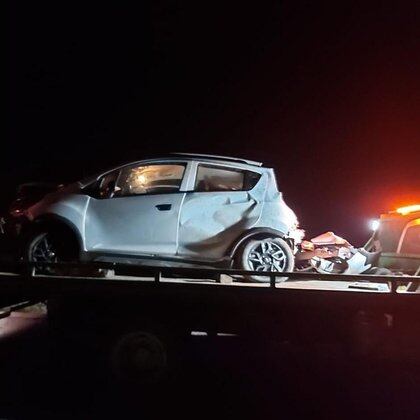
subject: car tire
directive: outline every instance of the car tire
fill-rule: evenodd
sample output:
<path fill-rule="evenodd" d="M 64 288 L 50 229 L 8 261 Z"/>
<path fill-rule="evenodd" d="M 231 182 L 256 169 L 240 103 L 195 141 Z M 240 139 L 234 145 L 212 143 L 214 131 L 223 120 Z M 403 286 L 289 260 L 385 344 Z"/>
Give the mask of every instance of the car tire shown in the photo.
<path fill-rule="evenodd" d="M 295 262 L 293 251 L 286 241 L 281 238 L 275 237 L 270 238 L 252 239 L 246 242 L 242 247 L 237 260 L 239 269 L 250 271 L 283 272 L 289 272 L 293 271 Z M 270 277 L 253 275 L 246 278 L 254 282 L 261 282 L 265 283 L 270 281 Z M 284 281 L 288 279 L 287 277 L 278 277 L 275 281 Z"/>
<path fill-rule="evenodd" d="M 41 271 L 47 273 L 53 272 L 56 270 L 44 266 L 45 263 L 70 262 L 77 262 L 79 259 L 79 248 L 76 239 L 66 232 L 58 229 L 53 233 L 49 230 L 45 229 L 38 229 L 30 234 L 23 247 L 21 260 L 25 263 L 31 263 L 29 267 L 23 266 L 28 273 L 32 273 L 33 267 L 37 267 L 38 262 Z"/>
<path fill-rule="evenodd" d="M 65 262 L 76 261 L 78 258 L 78 248 L 74 239 L 59 231 L 53 234 L 53 233 L 47 230 L 39 230 L 31 235 L 26 247 L 24 258 L 26 261 L 33 262 Z"/>

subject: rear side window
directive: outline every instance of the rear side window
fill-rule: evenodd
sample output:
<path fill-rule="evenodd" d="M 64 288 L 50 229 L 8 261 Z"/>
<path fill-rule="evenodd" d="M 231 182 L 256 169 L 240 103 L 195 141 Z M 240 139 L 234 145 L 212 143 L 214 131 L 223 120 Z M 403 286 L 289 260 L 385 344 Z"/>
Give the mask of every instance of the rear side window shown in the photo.
<path fill-rule="evenodd" d="M 231 191 L 247 191 L 252 189 L 257 183 L 261 176 L 260 174 L 250 171 L 231 168 L 220 167 L 211 165 L 198 165 L 194 191 L 199 192 Z"/>

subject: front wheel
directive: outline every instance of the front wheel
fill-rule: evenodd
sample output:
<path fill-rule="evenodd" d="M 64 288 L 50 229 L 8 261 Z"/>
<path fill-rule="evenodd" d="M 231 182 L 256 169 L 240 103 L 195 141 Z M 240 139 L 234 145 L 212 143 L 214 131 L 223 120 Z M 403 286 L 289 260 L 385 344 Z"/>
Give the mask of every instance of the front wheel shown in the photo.
<path fill-rule="evenodd" d="M 47 231 L 42 231 L 32 236 L 27 249 L 27 257 L 30 262 L 42 262 L 46 263 L 63 262 L 68 262 L 76 260 L 78 254 L 76 245 L 72 239 L 63 235 L 58 234 L 53 234 Z"/>
<path fill-rule="evenodd" d="M 39 232 L 32 237 L 28 245 L 26 256 L 28 261 L 32 262 L 51 263 L 58 262 L 58 257 L 55 242 L 50 234 L 46 232 Z"/>
<path fill-rule="evenodd" d="M 58 230 L 56 232 L 52 232 L 45 230 L 39 230 L 31 235 L 24 250 L 23 256 L 23 260 L 27 262 L 43 264 L 65 262 L 74 262 L 78 260 L 78 246 L 74 238 Z"/>
<path fill-rule="evenodd" d="M 245 270 L 263 272 L 291 272 L 294 268 L 294 256 L 292 250 L 285 240 L 278 238 L 266 238 L 262 239 L 250 239 L 243 247 L 239 257 L 239 264 L 241 269 Z M 271 278 L 264 276 L 258 276 L 254 275 L 249 277 L 250 279 L 257 282 L 269 282 Z M 278 278 L 277 280 L 282 281 L 287 280 L 287 278 Z"/>

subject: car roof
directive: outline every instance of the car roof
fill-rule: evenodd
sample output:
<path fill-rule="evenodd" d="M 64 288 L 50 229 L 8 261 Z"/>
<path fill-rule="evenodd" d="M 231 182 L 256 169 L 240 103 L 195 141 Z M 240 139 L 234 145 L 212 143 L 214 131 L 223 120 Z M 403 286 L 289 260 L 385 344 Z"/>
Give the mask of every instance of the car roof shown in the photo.
<path fill-rule="evenodd" d="M 170 156 L 174 156 L 191 159 L 192 160 L 197 160 L 201 159 L 221 161 L 232 162 L 242 163 L 254 166 L 262 167 L 262 162 L 259 162 L 247 159 L 227 156 L 215 155 L 207 154 L 185 153 L 175 152 L 177 153 L 171 153 Z"/>

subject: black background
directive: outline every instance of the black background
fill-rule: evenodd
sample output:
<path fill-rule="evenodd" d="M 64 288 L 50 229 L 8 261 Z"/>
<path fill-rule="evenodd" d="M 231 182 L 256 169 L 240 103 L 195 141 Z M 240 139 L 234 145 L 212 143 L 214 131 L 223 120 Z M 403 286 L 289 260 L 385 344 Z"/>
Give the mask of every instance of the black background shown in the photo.
<path fill-rule="evenodd" d="M 34 180 L 72 181 L 115 163 L 140 159 L 144 154 L 178 151 L 234 155 L 262 161 L 276 169 L 280 188 L 310 235 L 333 230 L 358 244 L 368 236 L 367 221 L 379 213 L 420 199 L 419 130 L 420 102 L 420 7 L 418 2 L 322 2 L 300 1 L 258 2 L 170 1 L 150 2 L 47 2 L 21 1 L 8 3 L 8 129 L 1 153 L 2 207 L 6 206 L 18 183 Z"/>

